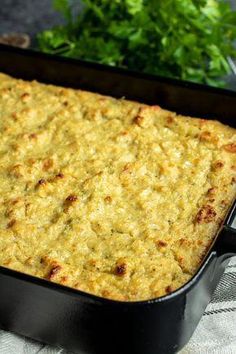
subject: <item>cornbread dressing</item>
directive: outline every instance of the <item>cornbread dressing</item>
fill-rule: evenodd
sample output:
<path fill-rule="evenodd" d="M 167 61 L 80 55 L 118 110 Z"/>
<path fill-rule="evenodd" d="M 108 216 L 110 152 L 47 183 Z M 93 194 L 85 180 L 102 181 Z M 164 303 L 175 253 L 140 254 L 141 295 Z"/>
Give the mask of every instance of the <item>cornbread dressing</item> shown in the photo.
<path fill-rule="evenodd" d="M 194 275 L 212 243 L 236 194 L 236 130 L 218 122 L 181 116 L 156 106 L 150 106 L 82 91 L 14 79 L 4 74 L 0 75 L 0 265 L 106 298 L 128 301 L 144 300 L 161 296 L 171 292 L 183 285 Z"/>

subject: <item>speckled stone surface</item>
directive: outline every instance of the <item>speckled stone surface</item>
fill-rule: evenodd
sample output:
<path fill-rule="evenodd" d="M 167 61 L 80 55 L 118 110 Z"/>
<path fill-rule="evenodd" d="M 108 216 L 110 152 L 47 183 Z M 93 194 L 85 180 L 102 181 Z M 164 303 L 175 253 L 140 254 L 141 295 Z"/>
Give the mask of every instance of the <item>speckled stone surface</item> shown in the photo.
<path fill-rule="evenodd" d="M 33 39 L 37 32 L 63 22 L 62 16 L 58 13 L 53 10 L 51 0 L 0 0 L 0 34 L 8 32 L 24 32 L 29 34 Z"/>

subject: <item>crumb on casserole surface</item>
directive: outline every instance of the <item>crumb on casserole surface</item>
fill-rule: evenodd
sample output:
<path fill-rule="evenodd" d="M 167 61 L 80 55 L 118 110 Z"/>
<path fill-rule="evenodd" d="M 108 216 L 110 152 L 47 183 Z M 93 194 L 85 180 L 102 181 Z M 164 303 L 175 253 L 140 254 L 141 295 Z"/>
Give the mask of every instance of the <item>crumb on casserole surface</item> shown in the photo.
<path fill-rule="evenodd" d="M 0 265 L 107 298 L 128 301 L 144 300 L 161 296 L 171 292 L 185 283 L 194 275 L 211 244 L 235 196 L 236 190 L 236 130 L 218 122 L 184 117 L 155 106 L 149 106 L 78 90 L 69 89 L 14 79 L 0 73 Z"/>

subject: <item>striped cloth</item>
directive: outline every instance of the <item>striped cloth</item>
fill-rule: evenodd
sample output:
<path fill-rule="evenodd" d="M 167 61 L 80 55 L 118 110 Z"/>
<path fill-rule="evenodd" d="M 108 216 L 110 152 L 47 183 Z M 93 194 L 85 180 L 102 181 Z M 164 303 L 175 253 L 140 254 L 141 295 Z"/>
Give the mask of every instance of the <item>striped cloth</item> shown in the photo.
<path fill-rule="evenodd" d="M 220 283 L 214 294 L 211 302 L 206 309 L 202 319 L 189 343 L 179 354 L 236 354 L 236 257 L 233 257 L 230 263 L 221 279 Z M 72 354 L 64 349 L 55 348 L 4 331 L 0 331 L 0 354 Z"/>
<path fill-rule="evenodd" d="M 236 354 L 236 256 L 231 261 L 222 277 L 220 282 L 214 294 L 211 302 L 206 309 L 205 313 L 188 345 L 181 351 L 181 354 Z"/>

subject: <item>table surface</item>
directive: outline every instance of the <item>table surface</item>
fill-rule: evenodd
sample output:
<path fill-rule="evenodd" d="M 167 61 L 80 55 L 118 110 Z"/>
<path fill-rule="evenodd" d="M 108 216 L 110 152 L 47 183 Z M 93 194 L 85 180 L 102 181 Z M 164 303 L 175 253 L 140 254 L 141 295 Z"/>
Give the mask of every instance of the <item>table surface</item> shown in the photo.
<path fill-rule="evenodd" d="M 51 26 L 63 23 L 63 20 L 61 15 L 53 10 L 52 4 L 52 0 L 1 0 L 0 17 L 0 34 L 10 32 L 24 32 L 29 34 L 33 38 L 35 37 L 36 33 L 44 29 L 50 28 Z"/>

